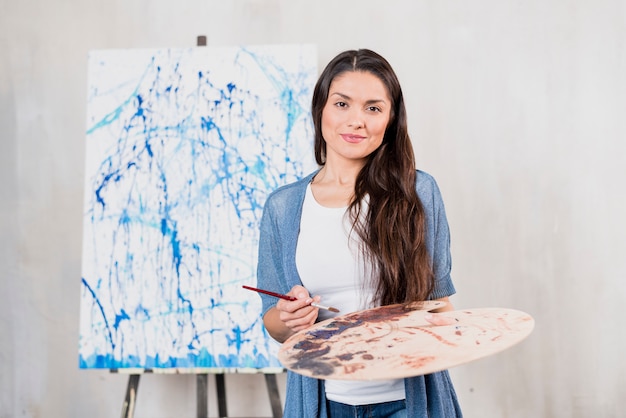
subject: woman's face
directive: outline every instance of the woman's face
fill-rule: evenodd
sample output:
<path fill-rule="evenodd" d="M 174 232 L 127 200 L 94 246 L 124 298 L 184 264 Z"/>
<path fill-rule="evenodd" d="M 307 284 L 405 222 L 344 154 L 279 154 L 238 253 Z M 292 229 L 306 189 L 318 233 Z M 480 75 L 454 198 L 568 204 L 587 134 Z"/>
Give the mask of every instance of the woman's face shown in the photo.
<path fill-rule="evenodd" d="M 322 136 L 326 143 L 326 164 L 337 162 L 341 163 L 350 162 L 365 163 L 366 158 L 382 144 L 385 131 L 389 123 L 392 103 L 385 86 L 379 78 L 368 72 L 349 72 L 338 75 L 331 83 L 327 101 L 323 109 L 321 120 Z"/>

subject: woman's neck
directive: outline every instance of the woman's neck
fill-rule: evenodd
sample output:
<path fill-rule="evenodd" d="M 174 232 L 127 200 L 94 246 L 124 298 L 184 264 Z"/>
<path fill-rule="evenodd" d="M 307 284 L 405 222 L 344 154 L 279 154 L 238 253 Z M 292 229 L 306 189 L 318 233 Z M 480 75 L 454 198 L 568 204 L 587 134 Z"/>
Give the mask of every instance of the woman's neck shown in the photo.
<path fill-rule="evenodd" d="M 354 197 L 354 191 L 356 179 L 361 167 L 354 166 L 340 168 L 325 165 L 316 175 L 311 183 L 311 188 L 313 195 L 318 203 L 323 206 L 330 207 L 347 207 L 352 201 Z"/>

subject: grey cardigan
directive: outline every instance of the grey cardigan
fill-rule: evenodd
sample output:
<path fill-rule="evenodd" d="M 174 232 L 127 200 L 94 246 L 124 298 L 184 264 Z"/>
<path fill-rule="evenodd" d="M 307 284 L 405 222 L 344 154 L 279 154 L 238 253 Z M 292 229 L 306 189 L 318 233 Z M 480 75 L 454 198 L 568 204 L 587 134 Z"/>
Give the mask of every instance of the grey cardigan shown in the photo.
<path fill-rule="evenodd" d="M 317 172 L 315 172 L 294 183 L 281 187 L 269 195 L 264 208 L 261 221 L 257 277 L 258 287 L 287 294 L 294 285 L 302 285 L 296 266 L 295 257 L 303 203 L 307 186 Z M 416 188 L 425 211 L 427 232 L 426 243 L 433 262 L 436 283 L 431 299 L 449 296 L 455 293 L 451 278 L 450 235 L 444 207 L 440 192 L 434 179 L 427 173 L 418 170 Z M 463 417 L 447 370 L 427 375 L 414 377 L 405 379 L 405 387 L 408 417 L 417 418 L 458 418 Z M 284 412 L 284 418 L 327 418 L 326 400 L 323 380 L 319 380 L 288 372 L 287 381 L 287 389 Z M 263 315 L 277 303 L 277 299 L 261 294 Z"/>

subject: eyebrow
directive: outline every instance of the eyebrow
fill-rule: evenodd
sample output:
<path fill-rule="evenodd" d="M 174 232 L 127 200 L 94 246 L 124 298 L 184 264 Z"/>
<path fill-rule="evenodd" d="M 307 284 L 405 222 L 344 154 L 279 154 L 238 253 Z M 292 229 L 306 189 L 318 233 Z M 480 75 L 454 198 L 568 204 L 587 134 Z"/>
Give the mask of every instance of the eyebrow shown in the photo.
<path fill-rule="evenodd" d="M 386 101 L 383 99 L 373 99 L 365 101 L 365 104 L 368 105 L 379 103 L 385 103 L 386 105 Z M 339 92 L 333 92 L 329 97 L 336 95 L 340 96 L 342 99 L 347 100 L 352 100 L 352 98 L 351 97 Z"/>

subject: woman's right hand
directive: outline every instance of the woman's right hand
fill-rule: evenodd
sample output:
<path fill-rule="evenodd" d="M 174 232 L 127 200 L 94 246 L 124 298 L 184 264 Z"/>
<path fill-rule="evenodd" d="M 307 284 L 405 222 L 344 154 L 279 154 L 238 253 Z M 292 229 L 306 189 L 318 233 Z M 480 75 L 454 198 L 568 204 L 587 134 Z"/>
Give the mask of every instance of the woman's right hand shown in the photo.
<path fill-rule="evenodd" d="M 280 299 L 274 308 L 270 309 L 264 316 L 264 325 L 272 337 L 281 343 L 297 332 L 308 328 L 316 322 L 318 315 L 319 309 L 310 305 L 313 302 L 319 302 L 319 296 L 312 298 L 306 288 L 296 285 L 290 291 L 287 295 L 297 298 L 295 301 L 291 301 Z"/>
<path fill-rule="evenodd" d="M 282 299 L 277 303 L 276 308 L 279 312 L 279 319 L 284 323 L 287 328 L 291 329 L 293 333 L 303 330 L 313 325 L 317 319 L 319 309 L 310 305 L 314 302 L 319 302 L 319 296 L 315 298 L 311 298 L 306 288 L 296 285 L 290 291 L 287 295 L 297 298 L 295 301 L 289 301 Z"/>

